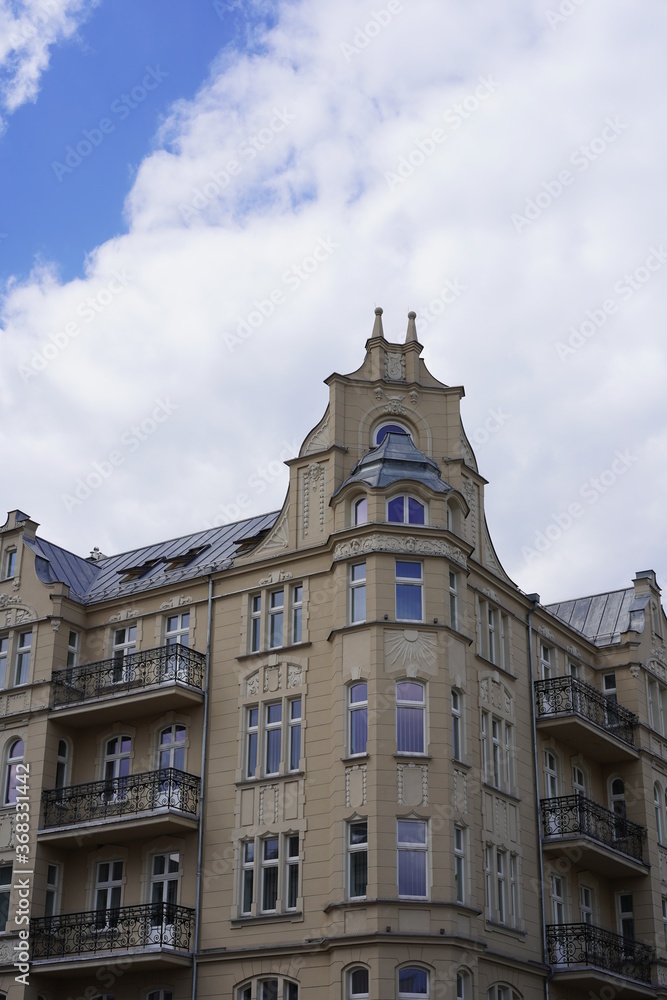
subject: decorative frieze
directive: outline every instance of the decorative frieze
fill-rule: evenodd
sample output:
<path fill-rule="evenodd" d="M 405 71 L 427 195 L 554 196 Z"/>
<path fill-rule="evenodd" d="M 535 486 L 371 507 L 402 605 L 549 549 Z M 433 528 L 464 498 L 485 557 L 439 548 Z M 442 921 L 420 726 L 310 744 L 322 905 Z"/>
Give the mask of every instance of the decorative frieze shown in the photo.
<path fill-rule="evenodd" d="M 463 568 L 467 568 L 467 562 L 464 554 L 459 548 L 440 540 L 424 538 L 418 538 L 411 536 L 387 535 L 377 533 L 362 539 L 351 539 L 345 542 L 338 543 L 335 547 L 333 557 L 334 561 L 369 553 L 382 552 L 416 555 L 428 555 L 441 556 L 448 559 Z"/>
<path fill-rule="evenodd" d="M 2 627 L 14 627 L 28 622 L 37 618 L 37 613 L 32 607 L 24 603 L 18 594 L 14 596 L 4 595 L 0 595 L 0 623 Z"/>
<path fill-rule="evenodd" d="M 168 610 L 187 605 L 193 602 L 193 598 L 186 595 L 180 595 L 177 597 L 175 596 L 161 604 L 159 610 L 162 611 Z"/>
<path fill-rule="evenodd" d="M 109 617 L 108 622 L 112 624 L 139 617 L 140 611 L 137 609 L 128 608 L 118 612 L 118 613 Z"/>

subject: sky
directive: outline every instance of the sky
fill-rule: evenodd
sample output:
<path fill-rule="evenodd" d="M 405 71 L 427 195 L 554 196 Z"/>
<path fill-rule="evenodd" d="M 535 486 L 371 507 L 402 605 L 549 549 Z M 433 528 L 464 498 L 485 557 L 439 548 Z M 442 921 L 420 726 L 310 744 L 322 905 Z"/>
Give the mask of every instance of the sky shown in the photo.
<path fill-rule="evenodd" d="M 326 376 L 359 368 L 378 304 L 388 341 L 402 341 L 413 308 L 428 370 L 447 385 L 465 385 L 462 420 L 484 477 L 487 519 L 500 561 L 518 587 L 549 602 L 629 586 L 636 571 L 652 568 L 667 585 L 667 539 L 662 511 L 667 482 L 666 358 L 667 244 L 665 121 L 667 7 L 658 0 L 632 5 L 616 0 L 342 0 L 192 0 L 0 0 L 0 447 L 4 509 L 20 508 L 40 524 L 39 535 L 85 556 L 97 545 L 107 555 L 281 507 L 288 481 L 285 465 L 327 407 Z"/>

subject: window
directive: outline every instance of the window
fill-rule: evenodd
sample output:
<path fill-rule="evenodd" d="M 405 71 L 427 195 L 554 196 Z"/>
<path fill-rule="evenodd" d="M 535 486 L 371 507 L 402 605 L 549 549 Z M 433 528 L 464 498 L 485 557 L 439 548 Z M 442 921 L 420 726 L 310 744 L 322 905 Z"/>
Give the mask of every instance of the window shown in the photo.
<path fill-rule="evenodd" d="M 606 715 L 606 719 L 607 725 L 611 728 L 618 726 L 618 712 L 616 708 L 618 703 L 615 673 L 604 674 L 602 679 L 603 693 L 607 700 Z"/>
<path fill-rule="evenodd" d="M 453 755 L 454 759 L 459 761 L 463 759 L 462 746 L 463 731 L 462 718 L 462 696 L 459 691 L 452 689 L 451 693 L 452 711 L 452 735 Z"/>
<path fill-rule="evenodd" d="M 16 656 L 15 677 L 15 684 L 19 685 L 27 682 L 30 663 L 30 656 L 32 636 L 31 632 L 19 633 Z"/>
<path fill-rule="evenodd" d="M 54 916 L 58 911 L 58 899 L 60 879 L 60 870 L 58 865 L 54 864 L 47 864 L 47 871 L 45 901 L 45 910 L 44 915 L 48 918 Z"/>
<path fill-rule="evenodd" d="M 425 690 L 423 684 L 413 681 L 401 681 L 396 684 L 396 717 L 397 739 L 397 752 L 401 753 L 420 754 L 425 754 Z"/>
<path fill-rule="evenodd" d="M 260 649 L 261 637 L 261 606 L 262 602 L 261 595 L 254 595 L 251 600 L 251 614 L 250 637 L 250 651 L 255 652 Z"/>
<path fill-rule="evenodd" d="M 161 989 L 159 990 L 153 990 L 147 994 L 146 1000 L 172 1000 L 173 994 L 170 989 Z"/>
<path fill-rule="evenodd" d="M 289 701 L 289 771 L 295 771 L 299 769 L 299 765 L 301 753 L 301 698 L 297 698 Z"/>
<path fill-rule="evenodd" d="M 300 643 L 302 639 L 303 594 L 303 586 L 299 584 L 292 587 L 292 613 L 291 636 L 291 642 L 294 644 Z"/>
<path fill-rule="evenodd" d="M 5 786 L 4 803 L 5 805 L 17 803 L 17 790 L 19 778 L 18 771 L 19 767 L 23 764 L 24 744 L 22 739 L 16 739 L 10 744 L 7 757 Z"/>
<path fill-rule="evenodd" d="M 429 977 L 427 971 L 419 968 L 406 968 L 399 970 L 399 989 L 398 994 L 399 1000 L 409 1000 L 409 998 L 428 998 L 429 994 Z"/>
<path fill-rule="evenodd" d="M 398 886 L 398 896 L 406 898 L 427 898 L 427 821 L 409 820 L 397 820 Z"/>
<path fill-rule="evenodd" d="M 66 784 L 67 776 L 69 750 L 67 742 L 62 739 L 58 741 L 56 771 L 55 786 L 58 790 L 64 788 Z"/>
<path fill-rule="evenodd" d="M 497 607 L 484 600 L 480 600 L 479 607 L 480 654 L 494 664 L 508 670 L 510 660 L 509 651 L 510 647 L 509 638 L 509 616 L 503 612 Z"/>
<path fill-rule="evenodd" d="M 395 497 L 387 502 L 387 520 L 391 523 L 405 523 L 421 525 L 425 524 L 425 516 L 426 508 L 420 501 L 413 497 L 407 495 Z"/>
<path fill-rule="evenodd" d="M 547 798 L 554 798 L 558 796 L 558 782 L 557 759 L 555 755 L 550 750 L 545 750 L 545 792 Z"/>
<path fill-rule="evenodd" d="M 509 926 L 517 926 L 519 921 L 518 898 L 518 856 L 501 847 L 486 845 L 485 850 L 485 886 L 487 917 L 491 921 Z"/>
<path fill-rule="evenodd" d="M 654 806 L 657 837 L 658 843 L 662 843 L 662 793 L 659 785 L 656 781 L 654 784 Z"/>
<path fill-rule="evenodd" d="M 12 549 L 5 552 L 4 565 L 4 571 L 3 578 L 8 579 L 13 578 L 15 574 L 16 564 L 16 558 L 17 554 L 16 549 Z"/>
<path fill-rule="evenodd" d="M 366 618 L 366 563 L 362 562 L 350 565 L 349 596 L 349 609 L 350 623 L 363 622 Z"/>
<path fill-rule="evenodd" d="M 299 895 L 299 835 L 289 835 L 286 839 L 286 902 L 286 910 L 295 910 L 297 907 L 297 903 Z"/>
<path fill-rule="evenodd" d="M 465 842 L 466 832 L 462 827 L 454 826 L 454 866 L 456 893 L 456 902 L 463 903 L 467 902 L 466 881 L 466 861 Z"/>
<path fill-rule="evenodd" d="M 458 629 L 458 585 L 457 574 L 450 570 L 449 573 L 449 594 L 450 616 L 450 626 L 454 629 Z"/>
<path fill-rule="evenodd" d="M 4 688 L 5 686 L 8 651 L 8 637 L 0 637 L 0 688 Z"/>
<path fill-rule="evenodd" d="M 269 593 L 269 648 L 275 648 L 283 645 L 284 594 L 283 589 Z"/>
<path fill-rule="evenodd" d="M 239 845 L 240 875 L 239 913 L 243 916 L 268 915 L 279 912 L 296 911 L 300 893 L 300 839 L 298 834 L 290 833 L 282 836 L 259 837 L 255 840 L 242 841 Z M 255 886 L 259 886 L 259 898 L 256 899 Z"/>
<path fill-rule="evenodd" d="M 589 887 L 582 884 L 580 887 L 580 904 L 581 922 L 584 924 L 593 925 L 593 890 Z"/>
<path fill-rule="evenodd" d="M 355 1000 L 369 997 L 369 973 L 367 969 L 363 968 L 357 968 L 347 972 L 347 996 L 348 1000 Z"/>
<path fill-rule="evenodd" d="M 622 778 L 616 778 L 610 783 L 612 811 L 615 817 L 615 837 L 618 839 L 624 839 L 627 835 L 626 805 L 625 801 L 624 784 Z"/>
<path fill-rule="evenodd" d="M 553 920 L 554 924 L 560 925 L 565 923 L 564 883 L 563 882 L 563 877 L 551 874 L 551 887 L 552 909 Z"/>
<path fill-rule="evenodd" d="M 350 755 L 366 754 L 367 748 L 368 714 L 367 682 L 361 682 L 351 685 L 348 689 L 348 751 Z"/>
<path fill-rule="evenodd" d="M 181 771 L 185 771 L 185 759 L 186 727 L 181 724 L 174 724 L 162 730 L 160 734 L 159 755 L 158 765 L 160 769 L 174 768 Z"/>
<path fill-rule="evenodd" d="M 246 710 L 246 777 L 255 777 L 256 773 L 258 754 L 258 745 L 259 729 L 258 725 L 259 711 L 258 707 L 251 707 Z"/>
<path fill-rule="evenodd" d="M 623 893 L 618 895 L 618 908 L 619 930 L 624 942 L 632 943 L 635 939 L 634 927 L 633 900 L 632 894 L 627 893 Z"/>
<path fill-rule="evenodd" d="M 367 820 L 356 820 L 347 824 L 348 838 L 348 895 L 350 899 L 360 899 L 366 897 L 367 887 L 368 854 Z"/>
<path fill-rule="evenodd" d="M 572 773 L 573 789 L 574 794 L 584 797 L 586 796 L 586 778 L 585 773 L 582 768 L 577 765 L 573 765 Z"/>
<path fill-rule="evenodd" d="M 483 710 L 482 715 L 481 737 L 484 778 L 485 782 L 496 788 L 510 792 L 514 786 L 514 727 L 509 723 Z"/>
<path fill-rule="evenodd" d="M 667 950 L 667 897 L 663 896 L 662 899 L 662 920 L 663 924 L 664 944 L 665 949 Z"/>
<path fill-rule="evenodd" d="M 250 914 L 252 910 L 252 905 L 254 897 L 254 877 L 255 855 L 255 846 L 253 841 L 242 843 L 242 893 L 241 912 L 244 914 Z"/>
<path fill-rule="evenodd" d="M 240 987 L 235 994 L 236 1000 L 299 1000 L 299 991 L 298 984 L 279 977 L 259 979 Z"/>
<path fill-rule="evenodd" d="M 174 909 L 177 903 L 178 895 L 179 863 L 179 852 L 155 854 L 153 858 L 151 881 L 151 923 L 154 928 L 173 924 L 175 915 Z"/>
<path fill-rule="evenodd" d="M 165 624 L 165 642 L 168 647 L 177 646 L 181 645 L 187 647 L 189 646 L 190 612 L 185 612 L 180 614 L 167 616 Z"/>
<path fill-rule="evenodd" d="M 367 523 L 368 519 L 368 501 L 366 497 L 362 497 L 354 502 L 353 507 L 353 525 L 359 525 Z"/>
<path fill-rule="evenodd" d="M 0 866 L 0 932 L 5 932 L 8 916 L 12 877 L 12 864 L 4 864 Z"/>
<path fill-rule="evenodd" d="M 551 648 L 541 642 L 540 647 L 540 664 L 542 679 L 546 680 L 552 678 L 552 665 Z"/>
<path fill-rule="evenodd" d="M 125 798 L 128 777 L 130 773 L 131 757 L 131 737 L 127 735 L 114 737 L 107 741 L 105 750 L 104 771 L 104 778 L 106 785 L 105 796 L 108 800 L 120 800 Z"/>
<path fill-rule="evenodd" d="M 121 859 L 115 861 L 98 863 L 97 870 L 95 902 L 96 915 L 95 920 L 96 929 L 101 929 L 117 926 L 119 916 L 118 911 L 120 906 L 123 875 L 123 863 Z"/>
<path fill-rule="evenodd" d="M 422 563 L 396 560 L 396 620 L 423 621 L 422 600 Z"/>
<path fill-rule="evenodd" d="M 117 683 L 131 679 L 132 675 L 131 657 L 136 651 L 136 625 L 124 628 L 116 629 L 114 633 L 112 652 L 113 664 L 113 682 Z"/>
<path fill-rule="evenodd" d="M 264 774 L 270 775 L 279 773 L 281 756 L 282 732 L 282 703 L 265 705 L 265 749 Z"/>
<path fill-rule="evenodd" d="M 410 436 L 405 428 L 399 425 L 390 423 L 381 425 L 376 431 L 374 437 L 376 446 L 382 443 L 385 437 L 389 433 L 396 433 Z"/>
<path fill-rule="evenodd" d="M 261 887 L 261 908 L 262 912 L 275 912 L 277 907 L 279 863 L 279 837 L 270 837 L 261 841 Z"/>
<path fill-rule="evenodd" d="M 651 728 L 663 735 L 667 735 L 667 687 L 665 687 L 656 680 L 647 679 L 648 693 L 649 720 Z"/>
<path fill-rule="evenodd" d="M 488 991 L 487 996 L 488 1000 L 521 1000 L 520 995 L 513 989 L 509 986 L 505 985 L 493 985 Z"/>
<path fill-rule="evenodd" d="M 468 972 L 464 971 L 457 972 L 456 985 L 456 1000 L 471 1000 L 472 995 L 471 978 Z"/>
<path fill-rule="evenodd" d="M 78 664 L 79 642 L 79 634 L 71 629 L 68 636 L 68 643 L 66 665 L 68 669 L 74 667 Z"/>

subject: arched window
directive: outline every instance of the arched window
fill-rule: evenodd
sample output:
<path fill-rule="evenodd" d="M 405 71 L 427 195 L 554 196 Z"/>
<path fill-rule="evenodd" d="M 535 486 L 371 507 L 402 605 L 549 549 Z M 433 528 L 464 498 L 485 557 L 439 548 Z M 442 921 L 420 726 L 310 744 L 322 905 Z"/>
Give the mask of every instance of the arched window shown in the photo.
<path fill-rule="evenodd" d="M 457 972 L 456 983 L 456 1000 L 472 1000 L 472 982 L 470 973 L 465 970 L 460 970 Z"/>
<path fill-rule="evenodd" d="M 489 989 L 487 994 L 488 1000 L 521 1000 L 519 993 L 510 986 L 501 984 L 498 984 L 493 986 Z"/>
<path fill-rule="evenodd" d="M 662 797 L 660 785 L 656 782 L 654 785 L 654 805 L 656 824 L 657 837 L 658 843 L 662 843 Z"/>
<path fill-rule="evenodd" d="M 353 525 L 359 525 L 367 523 L 368 519 L 368 500 L 365 496 L 356 500 L 353 504 Z"/>
<path fill-rule="evenodd" d="M 429 976 L 427 971 L 423 969 L 414 967 L 399 969 L 399 987 L 398 994 L 399 1000 L 409 1000 L 409 998 L 429 998 Z"/>
<path fill-rule="evenodd" d="M 396 715 L 397 753 L 425 754 L 425 686 L 417 681 L 407 680 L 396 683 Z"/>
<path fill-rule="evenodd" d="M 299 993 L 298 984 L 279 977 L 272 977 L 255 980 L 240 987 L 235 994 L 237 1000 L 299 1000 Z"/>
<path fill-rule="evenodd" d="M 397 424 L 387 423 L 379 426 L 376 431 L 374 436 L 375 442 L 375 446 L 380 445 L 388 433 L 395 433 L 405 435 L 410 437 L 410 435 L 406 428 Z"/>
<path fill-rule="evenodd" d="M 18 767 L 23 763 L 24 747 L 23 740 L 19 738 L 15 740 L 10 744 L 7 755 L 5 786 L 4 797 L 4 805 L 16 803 L 17 795 Z"/>
<path fill-rule="evenodd" d="M 358 1000 L 369 997 L 369 970 L 363 967 L 350 970 L 347 974 L 347 987 L 346 1000 Z"/>
<path fill-rule="evenodd" d="M 426 506 L 414 497 L 406 495 L 399 495 L 387 501 L 387 521 L 391 523 L 401 523 L 421 525 L 426 524 Z"/>

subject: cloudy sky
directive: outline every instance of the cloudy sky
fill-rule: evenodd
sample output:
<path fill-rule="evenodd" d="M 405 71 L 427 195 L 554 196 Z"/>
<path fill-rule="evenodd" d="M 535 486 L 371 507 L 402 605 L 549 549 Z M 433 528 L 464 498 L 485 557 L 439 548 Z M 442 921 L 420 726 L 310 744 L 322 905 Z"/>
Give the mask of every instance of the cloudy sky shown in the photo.
<path fill-rule="evenodd" d="M 663 513 L 667 474 L 665 319 L 667 300 L 667 220 L 664 194 L 667 7 L 658 0 L 632 4 L 618 0 L 337 0 L 194 0 L 0 0 L 0 385 L 3 509 L 21 508 L 42 524 L 40 534 L 85 556 L 96 545 L 108 554 L 281 506 L 287 478 L 279 462 L 293 455 L 326 406 L 325 376 L 358 368 L 377 304 L 383 306 L 386 337 L 403 340 L 408 309 L 414 310 L 428 368 L 446 384 L 464 384 L 463 420 L 486 479 L 487 517 L 501 562 L 520 587 L 549 601 L 627 586 L 636 570 L 651 568 L 667 583 L 667 542 Z M 81 501 L 75 488 L 100 467 L 112 472 Z"/>

